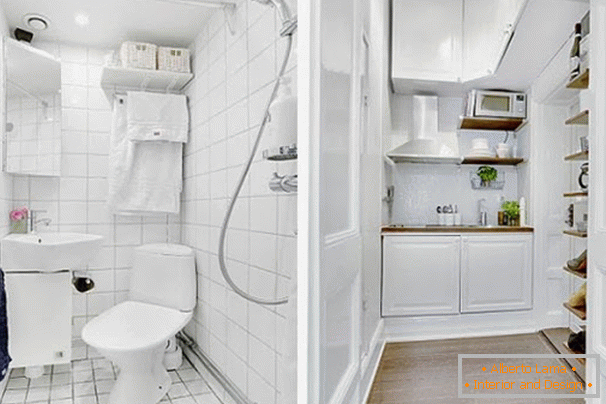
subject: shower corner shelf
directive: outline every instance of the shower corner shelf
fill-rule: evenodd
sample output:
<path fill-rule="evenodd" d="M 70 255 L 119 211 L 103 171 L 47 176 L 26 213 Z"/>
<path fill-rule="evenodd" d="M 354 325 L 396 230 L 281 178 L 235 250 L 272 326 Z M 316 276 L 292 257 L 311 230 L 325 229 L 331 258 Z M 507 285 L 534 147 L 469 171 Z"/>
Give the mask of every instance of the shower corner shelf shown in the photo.
<path fill-rule="evenodd" d="M 161 70 L 155 70 L 115 67 L 104 66 L 102 71 L 101 86 L 105 88 L 120 88 L 144 90 L 170 92 L 180 92 L 192 79 L 194 75 L 190 73 L 173 72 Z"/>

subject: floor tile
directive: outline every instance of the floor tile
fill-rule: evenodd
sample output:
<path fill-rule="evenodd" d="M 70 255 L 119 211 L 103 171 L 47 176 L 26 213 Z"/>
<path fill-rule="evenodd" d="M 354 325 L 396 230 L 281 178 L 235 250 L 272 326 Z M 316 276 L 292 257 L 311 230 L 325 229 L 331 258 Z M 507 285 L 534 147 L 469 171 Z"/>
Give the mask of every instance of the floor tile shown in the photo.
<path fill-rule="evenodd" d="M 24 368 L 12 369 L 9 378 L 5 391 L 0 393 L 0 404 L 107 404 L 110 392 L 120 370 L 105 358 L 77 359 L 70 364 L 47 366 L 42 377 L 30 380 L 24 377 Z M 172 381 L 172 385 L 168 395 L 164 397 L 161 403 L 176 404 L 221 404 L 204 380 L 185 358 L 182 366 L 175 371 L 168 372 Z"/>

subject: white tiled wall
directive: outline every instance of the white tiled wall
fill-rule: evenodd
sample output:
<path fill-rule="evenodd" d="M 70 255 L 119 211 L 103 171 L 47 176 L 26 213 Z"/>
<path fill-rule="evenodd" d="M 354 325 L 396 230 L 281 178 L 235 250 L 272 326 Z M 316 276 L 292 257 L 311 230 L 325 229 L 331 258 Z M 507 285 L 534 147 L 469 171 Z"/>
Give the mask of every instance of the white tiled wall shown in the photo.
<path fill-rule="evenodd" d="M 95 281 L 95 288 L 87 294 L 80 294 L 74 290 L 73 301 L 74 316 L 73 320 L 74 356 L 79 359 L 87 355 L 87 347 L 80 339 L 80 331 L 86 322 L 103 311 L 125 299 L 127 294 L 129 269 L 131 265 L 133 248 L 143 243 L 158 242 L 179 242 L 180 232 L 177 214 L 155 218 L 113 216 L 109 213 L 106 206 L 109 134 L 111 121 L 110 105 L 100 85 L 100 76 L 105 50 L 46 43 L 39 43 L 35 46 L 42 48 L 59 57 L 62 64 L 62 164 L 60 177 L 13 177 L 12 206 L 24 206 L 48 211 L 37 216 L 52 218 L 51 228 L 39 230 L 72 231 L 100 234 L 105 237 L 102 253 L 89 266 L 89 276 Z"/>
<path fill-rule="evenodd" d="M 198 305 L 193 322 L 187 327 L 187 331 L 216 364 L 254 401 L 260 404 L 283 404 L 291 401 L 287 393 L 294 391 L 289 378 L 289 364 L 294 365 L 294 360 L 287 355 L 294 348 L 294 302 L 278 308 L 249 303 L 231 290 L 222 278 L 217 260 L 218 238 L 225 210 L 257 133 L 261 118 L 284 52 L 284 43 L 277 34 L 279 23 L 273 8 L 241 0 L 238 4 L 233 36 L 220 12 L 214 15 L 192 46 L 195 79 L 188 87 L 192 118 L 191 138 L 185 149 L 185 177 L 182 212 L 182 241 L 196 249 L 198 270 Z M 241 288 L 257 296 L 272 298 L 288 293 L 296 271 L 296 195 L 276 194 L 269 190 L 268 181 L 274 171 L 283 174 L 296 174 L 296 162 L 269 163 L 257 156 L 232 217 L 227 244 L 227 264 L 234 280 Z M 288 66 L 288 75 L 296 79 L 296 55 Z M 260 150 L 269 145 L 262 142 Z"/>

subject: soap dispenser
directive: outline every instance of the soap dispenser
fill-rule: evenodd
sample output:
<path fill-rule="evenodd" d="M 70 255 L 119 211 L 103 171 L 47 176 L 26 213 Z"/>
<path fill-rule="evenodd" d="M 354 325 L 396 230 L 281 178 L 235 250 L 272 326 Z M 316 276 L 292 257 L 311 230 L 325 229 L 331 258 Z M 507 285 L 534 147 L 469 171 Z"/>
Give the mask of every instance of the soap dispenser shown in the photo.
<path fill-rule="evenodd" d="M 293 93 L 291 86 L 291 77 L 284 76 L 280 80 L 280 84 L 276 98 L 272 103 L 269 109 L 269 117 L 268 127 L 270 143 L 270 148 L 263 151 L 263 158 L 270 160 L 287 160 L 296 158 L 297 154 L 296 148 L 297 138 L 297 97 Z"/>

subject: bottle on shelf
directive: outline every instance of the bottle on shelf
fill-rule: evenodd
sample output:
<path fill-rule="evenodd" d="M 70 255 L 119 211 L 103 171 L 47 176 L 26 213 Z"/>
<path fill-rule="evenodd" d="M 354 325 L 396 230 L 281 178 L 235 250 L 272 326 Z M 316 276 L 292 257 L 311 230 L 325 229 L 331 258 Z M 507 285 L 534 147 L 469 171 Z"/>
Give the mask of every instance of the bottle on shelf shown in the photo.
<path fill-rule="evenodd" d="M 580 73 L 580 54 L 581 32 L 581 24 L 576 22 L 575 27 L 575 31 L 573 41 L 573 43 L 570 54 L 570 79 L 572 80 L 576 78 Z"/>

